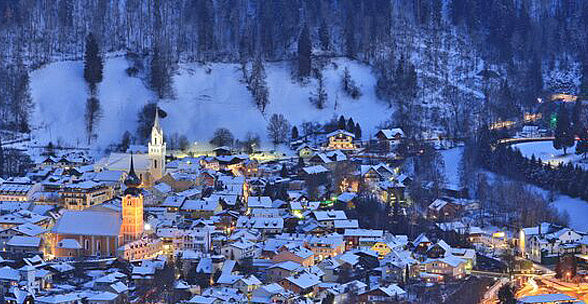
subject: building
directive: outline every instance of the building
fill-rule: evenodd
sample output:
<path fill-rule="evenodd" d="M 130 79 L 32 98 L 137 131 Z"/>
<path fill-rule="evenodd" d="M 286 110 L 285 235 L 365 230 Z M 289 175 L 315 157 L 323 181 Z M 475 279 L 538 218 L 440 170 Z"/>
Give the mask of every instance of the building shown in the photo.
<path fill-rule="evenodd" d="M 57 257 L 63 257 L 74 256 L 77 254 L 84 256 L 114 256 L 120 244 L 119 240 L 121 224 L 120 214 L 115 212 L 103 211 L 75 211 L 71 210 L 64 213 L 58 220 L 51 232 L 51 249 L 53 255 Z"/>
<path fill-rule="evenodd" d="M 378 140 L 380 148 L 385 151 L 389 151 L 397 148 L 401 141 L 401 140 L 405 138 L 405 132 L 400 128 L 394 128 L 390 129 L 382 129 L 375 134 L 375 136 Z"/>
<path fill-rule="evenodd" d="M 137 153 L 133 154 L 135 169 L 137 175 L 145 187 L 152 186 L 166 174 L 166 168 L 165 157 L 167 153 L 163 130 L 160 125 L 158 113 L 156 111 L 154 123 L 151 133 L 151 138 L 147 148 L 147 153 Z M 107 170 L 114 171 L 127 171 L 129 162 L 131 157 L 131 153 L 111 153 L 109 156 L 99 161 L 95 166 L 95 171 L 99 172 Z"/>
<path fill-rule="evenodd" d="M 112 188 L 102 183 L 98 183 L 93 181 L 85 181 L 83 182 L 75 183 L 64 186 L 59 192 L 64 204 L 65 208 L 73 210 L 82 210 L 95 205 L 100 204 L 114 197 L 114 192 Z"/>
<path fill-rule="evenodd" d="M 0 201 L 27 201 L 31 200 L 32 195 L 40 188 L 40 183 L 34 183 L 29 179 L 25 177 L 21 178 L 12 178 L 5 181 L 0 185 Z"/>
<path fill-rule="evenodd" d="M 131 160 L 129 173 L 125 181 L 125 184 L 127 188 L 124 192 L 124 195 L 122 199 L 122 225 L 120 229 L 123 243 L 124 244 L 140 239 L 142 235 L 144 227 L 143 214 L 143 196 L 139 187 L 141 185 L 141 181 L 135 172 L 134 167 L 133 158 L 131 155 Z"/>
<path fill-rule="evenodd" d="M 357 148 L 353 142 L 355 138 L 355 134 L 342 130 L 337 130 L 326 135 L 328 141 L 327 145 L 327 149 L 340 150 L 352 150 Z"/>

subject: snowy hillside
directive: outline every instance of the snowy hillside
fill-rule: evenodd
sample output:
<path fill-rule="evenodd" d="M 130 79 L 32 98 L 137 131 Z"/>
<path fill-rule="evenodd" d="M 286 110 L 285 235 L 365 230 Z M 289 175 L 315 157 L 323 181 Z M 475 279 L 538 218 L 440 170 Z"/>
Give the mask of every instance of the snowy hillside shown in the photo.
<path fill-rule="evenodd" d="M 360 123 L 365 137 L 374 132 L 377 125 L 391 116 L 392 111 L 387 105 L 376 98 L 374 88 L 375 79 L 369 66 L 345 59 L 336 59 L 323 70 L 328 92 L 328 102 L 325 109 L 317 110 L 308 100 L 316 85 L 314 80 L 304 84 L 292 80 L 290 64 L 282 62 L 266 64 L 267 81 L 270 93 L 270 102 L 264 115 L 255 107 L 250 93 L 241 79 L 240 65 L 219 63 L 207 65 L 191 64 L 181 65 L 174 79 L 175 100 L 162 100 L 159 106 L 169 113 L 162 123 L 167 134 L 177 133 L 184 134 L 192 141 L 208 141 L 217 127 L 228 127 L 238 139 L 243 138 L 247 132 L 254 132 L 266 138 L 266 120 L 274 113 L 283 113 L 292 124 L 299 124 L 305 121 L 327 121 L 335 116 L 344 115 Z M 50 64 L 31 73 L 31 87 L 35 108 L 33 119 L 33 137 L 41 144 L 51 141 L 74 146 L 84 146 L 86 141 L 84 125 L 85 102 L 88 96 L 87 87 L 82 75 L 83 64 L 80 60 Z M 129 77 L 125 71 L 129 64 L 123 56 L 106 59 L 103 83 L 99 84 L 99 97 L 102 109 L 102 117 L 99 122 L 95 147 L 102 148 L 113 142 L 119 142 L 122 135 L 127 130 L 134 134 L 137 126 L 137 113 L 144 104 L 155 99 L 154 94 L 145 85 L 141 79 Z M 360 87 L 363 95 L 357 100 L 350 99 L 341 89 L 341 80 L 345 65 L 349 68 L 352 78 Z"/>

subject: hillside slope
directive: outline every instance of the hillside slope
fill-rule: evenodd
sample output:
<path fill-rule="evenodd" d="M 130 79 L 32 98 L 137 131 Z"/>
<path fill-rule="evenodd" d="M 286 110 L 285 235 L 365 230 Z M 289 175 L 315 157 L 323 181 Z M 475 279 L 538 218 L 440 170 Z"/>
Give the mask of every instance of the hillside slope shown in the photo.
<path fill-rule="evenodd" d="M 217 127 L 228 127 L 237 138 L 243 138 L 247 132 L 254 132 L 266 140 L 266 124 L 272 113 L 283 113 L 292 124 L 299 124 L 305 121 L 323 122 L 340 115 L 351 117 L 361 125 L 365 137 L 374 132 L 377 125 L 390 117 L 393 112 L 387 105 L 376 98 L 374 87 L 375 80 L 370 67 L 350 60 L 335 59 L 323 71 L 327 87 L 328 101 L 325 109 L 317 110 L 308 100 L 316 86 L 315 79 L 303 84 L 292 80 L 290 65 L 284 62 L 266 64 L 267 81 L 270 93 L 270 102 L 264 115 L 255 107 L 250 93 L 241 81 L 241 73 L 237 64 L 214 63 L 204 67 L 198 64 L 182 64 L 174 78 L 175 100 L 161 100 L 160 105 L 169 115 L 162 122 L 167 134 L 183 134 L 193 141 L 208 141 Z M 87 139 L 84 124 L 84 113 L 88 90 L 82 75 L 84 64 L 80 61 L 70 61 L 49 64 L 31 73 L 31 89 L 35 107 L 33 118 L 33 136 L 40 145 L 50 141 L 62 143 L 71 146 L 84 147 Z M 144 104 L 155 99 L 154 95 L 139 78 L 129 77 L 125 71 L 129 64 L 123 56 L 106 59 L 103 82 L 99 86 L 99 97 L 102 109 L 102 116 L 99 122 L 97 138 L 91 147 L 103 148 L 112 143 L 118 143 L 123 133 L 127 130 L 134 134 L 137 126 L 137 113 Z M 350 99 L 341 89 L 341 79 L 345 65 L 349 68 L 352 77 L 364 94 L 357 100 Z"/>

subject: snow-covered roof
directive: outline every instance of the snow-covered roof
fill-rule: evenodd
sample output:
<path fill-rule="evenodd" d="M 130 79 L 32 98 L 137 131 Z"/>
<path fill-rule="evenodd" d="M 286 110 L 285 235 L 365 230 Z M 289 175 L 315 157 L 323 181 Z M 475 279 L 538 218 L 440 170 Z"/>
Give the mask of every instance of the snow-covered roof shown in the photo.
<path fill-rule="evenodd" d="M 53 227 L 52 232 L 60 234 L 83 235 L 108 236 L 118 236 L 121 228 L 121 223 L 120 214 L 112 212 L 90 211 L 66 211 Z"/>
<path fill-rule="evenodd" d="M 327 138 L 330 137 L 335 136 L 341 134 L 355 138 L 355 134 L 352 133 L 345 130 L 339 129 L 327 134 L 326 136 Z"/>
<path fill-rule="evenodd" d="M 401 128 L 393 128 L 391 129 L 383 129 L 378 132 L 378 134 L 382 134 L 385 138 L 389 140 L 396 139 L 397 135 L 398 136 L 402 138 L 406 136 Z"/>
<path fill-rule="evenodd" d="M 313 214 L 315 218 L 319 221 L 326 221 L 333 220 L 331 221 L 338 220 L 345 220 L 348 218 L 343 210 L 329 210 L 327 211 L 314 211 Z"/>
<path fill-rule="evenodd" d="M 313 286 L 317 285 L 322 282 L 321 281 L 319 277 L 313 274 L 311 274 L 307 272 L 302 272 L 293 276 L 287 277 L 286 280 L 287 280 L 291 283 L 303 289 L 309 288 Z"/>
<path fill-rule="evenodd" d="M 329 172 L 329 170 L 323 166 L 321 165 L 316 165 L 312 166 L 304 167 L 303 170 L 305 173 L 310 175 L 315 174 L 319 174 Z"/>
<path fill-rule="evenodd" d="M 41 242 L 41 238 L 37 237 L 21 236 L 14 236 L 7 242 L 6 246 L 27 247 L 39 247 Z"/>

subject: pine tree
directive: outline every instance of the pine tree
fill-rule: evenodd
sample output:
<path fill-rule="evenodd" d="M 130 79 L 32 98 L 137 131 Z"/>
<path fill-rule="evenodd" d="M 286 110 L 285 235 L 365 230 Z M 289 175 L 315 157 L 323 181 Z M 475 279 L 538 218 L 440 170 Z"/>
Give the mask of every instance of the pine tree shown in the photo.
<path fill-rule="evenodd" d="M 91 32 L 86 38 L 86 46 L 84 60 L 84 79 L 90 84 L 91 90 L 94 90 L 95 85 L 101 82 L 103 78 L 103 60 L 99 48 L 97 41 Z"/>
<path fill-rule="evenodd" d="M 3 177 L 4 175 L 4 163 L 5 165 L 4 158 L 4 151 L 2 142 L 0 136 L 0 177 Z"/>
<path fill-rule="evenodd" d="M 583 158 L 586 159 L 588 155 L 588 135 L 586 135 L 583 137 L 577 142 L 576 147 L 575 153 L 578 155 L 583 155 Z"/>
<path fill-rule="evenodd" d="M 317 91 L 312 95 L 314 96 L 309 97 L 309 100 L 319 109 L 324 109 L 325 106 L 328 98 L 322 73 L 319 69 L 315 73 L 317 77 L 318 83 Z M 343 127 L 344 129 L 344 124 Z"/>
<path fill-rule="evenodd" d="M 304 77 L 310 76 L 312 63 L 311 61 L 312 45 L 308 28 L 305 24 L 299 36 L 298 45 L 298 70 L 299 76 Z"/>
<path fill-rule="evenodd" d="M 559 109 L 557 116 L 557 120 L 553 143 L 554 148 L 559 150 L 560 149 L 564 149 L 564 155 L 567 155 L 567 149 L 573 146 L 575 140 L 568 112 L 563 104 L 562 104 Z"/>
<path fill-rule="evenodd" d="M 583 107 L 581 98 L 578 98 L 575 103 L 572 112 L 572 116 L 571 121 L 572 125 L 573 133 L 576 136 L 583 136 L 586 126 L 584 120 Z"/>
<path fill-rule="evenodd" d="M 293 126 L 292 129 L 291 136 L 292 134 L 292 139 L 295 140 L 299 138 L 299 132 L 297 128 L 297 126 Z"/>
<path fill-rule="evenodd" d="M 345 130 L 352 133 L 355 133 L 355 121 L 354 123 L 353 118 L 349 118 L 349 121 L 348 119 L 347 124 Z"/>
<path fill-rule="evenodd" d="M 171 94 L 171 77 L 170 72 L 166 63 L 160 51 L 159 47 L 155 46 L 153 52 L 151 60 L 150 79 L 150 85 L 157 95 L 158 98 L 162 99 Z"/>
<path fill-rule="evenodd" d="M 360 126 L 359 123 L 356 123 L 355 128 L 355 138 L 359 140 L 361 140 L 362 135 L 362 131 Z"/>
<path fill-rule="evenodd" d="M 338 122 L 337 127 L 339 130 L 344 130 L 346 126 L 346 120 L 344 116 L 342 114 L 339 118 Z"/>
<path fill-rule="evenodd" d="M 320 39 L 321 50 L 325 51 L 329 51 L 331 49 L 330 34 L 329 28 L 326 22 L 323 20 L 320 25 L 319 30 L 319 41 Z"/>
<path fill-rule="evenodd" d="M 87 137 L 87 143 L 90 144 L 93 137 L 97 122 L 101 115 L 100 103 L 98 99 L 94 95 L 87 100 L 85 114 L 86 127 Z"/>

